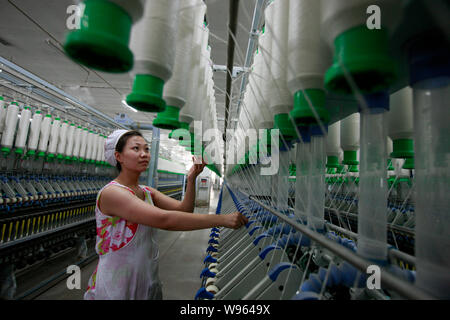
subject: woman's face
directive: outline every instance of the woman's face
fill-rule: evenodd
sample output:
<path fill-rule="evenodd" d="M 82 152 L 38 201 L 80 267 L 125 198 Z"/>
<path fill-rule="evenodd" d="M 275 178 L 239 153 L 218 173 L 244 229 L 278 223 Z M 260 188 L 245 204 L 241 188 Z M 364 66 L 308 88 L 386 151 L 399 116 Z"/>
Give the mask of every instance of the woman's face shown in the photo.
<path fill-rule="evenodd" d="M 129 170 L 142 172 L 146 170 L 150 160 L 150 153 L 148 145 L 146 141 L 142 137 L 138 136 L 131 136 L 127 141 L 123 149 L 120 153 L 116 151 L 116 157 L 117 161 L 121 164 L 122 170 L 126 168 Z"/>

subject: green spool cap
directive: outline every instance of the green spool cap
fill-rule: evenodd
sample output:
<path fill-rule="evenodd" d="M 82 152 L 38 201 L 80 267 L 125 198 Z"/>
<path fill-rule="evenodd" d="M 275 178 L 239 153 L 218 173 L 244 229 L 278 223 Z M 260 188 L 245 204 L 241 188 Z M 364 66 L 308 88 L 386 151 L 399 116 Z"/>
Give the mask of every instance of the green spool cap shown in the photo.
<path fill-rule="evenodd" d="M 11 149 L 7 147 L 2 147 L 1 150 L 2 154 L 3 152 L 5 156 L 9 155 L 11 151 Z"/>
<path fill-rule="evenodd" d="M 19 106 L 18 102 L 14 102 L 16 101 L 10 103 L 17 106 Z"/>
<path fill-rule="evenodd" d="M 404 169 L 406 169 L 411 170 L 415 168 L 414 158 L 413 157 L 411 158 L 406 158 L 404 163 L 402 167 Z"/>
<path fill-rule="evenodd" d="M 346 72 L 350 75 L 361 92 L 366 93 L 372 93 L 386 90 L 397 78 L 396 66 L 393 60 L 389 55 L 389 39 L 387 29 L 368 29 L 366 25 L 360 25 L 344 32 L 335 38 L 333 64 L 325 73 L 325 88 L 329 91 L 341 94 L 351 94 L 353 91 L 346 79 Z"/>
<path fill-rule="evenodd" d="M 70 161 L 73 159 L 69 156 L 66 156 L 65 159 L 66 161 Z"/>
<path fill-rule="evenodd" d="M 27 156 L 35 156 L 36 153 L 35 150 L 28 150 L 27 152 Z"/>
<path fill-rule="evenodd" d="M 353 150 L 347 151 L 344 150 L 344 157 L 342 163 L 342 164 L 349 165 L 358 165 L 359 163 L 357 160 L 357 151 L 351 151 Z"/>
<path fill-rule="evenodd" d="M 40 110 L 36 110 L 35 113 L 36 114 L 41 114 L 41 111 Z"/>
<path fill-rule="evenodd" d="M 164 84 L 163 80 L 157 77 L 151 75 L 145 74 L 139 74 L 135 76 L 133 84 L 132 92 L 126 97 L 126 101 L 128 105 L 138 110 L 146 112 L 160 112 L 164 111 L 166 107 L 166 103 L 162 97 Z"/>
<path fill-rule="evenodd" d="M 337 174 L 343 174 L 344 172 L 345 166 L 341 164 L 337 167 Z"/>
<path fill-rule="evenodd" d="M 87 0 L 83 2 L 84 9 L 80 21 L 80 29 L 72 31 L 67 35 L 64 47 L 65 52 L 74 60 L 88 67 L 102 71 L 114 73 L 123 73 L 131 70 L 133 66 L 133 55 L 131 51 L 128 47 L 131 31 L 132 23 L 132 19 L 128 13 L 118 5 L 111 1 L 95 0 Z"/>
<path fill-rule="evenodd" d="M 40 151 L 37 156 L 40 157 L 45 157 L 45 152 L 44 151 Z"/>
<path fill-rule="evenodd" d="M 0 96 L 0 100 L 4 100 L 4 97 L 2 96 Z"/>
<path fill-rule="evenodd" d="M 78 161 L 78 158 L 74 156 L 72 157 L 72 161 Z"/>
<path fill-rule="evenodd" d="M 350 165 L 349 168 L 349 170 L 347 171 L 352 172 L 359 172 L 358 167 L 357 165 Z"/>
<path fill-rule="evenodd" d="M 290 111 L 290 115 L 294 120 L 297 125 L 307 125 L 316 124 L 317 120 L 310 106 L 312 105 L 317 113 L 320 119 L 324 123 L 328 123 L 330 118 L 329 113 L 327 109 L 325 109 L 325 91 L 321 89 L 306 89 L 297 91 L 294 95 L 294 109 Z"/>
<path fill-rule="evenodd" d="M 59 160 L 63 160 L 64 158 L 65 157 L 61 154 L 58 154 L 57 159 Z"/>
<path fill-rule="evenodd" d="M 296 137 L 296 131 L 289 116 L 290 115 L 286 113 L 284 114 L 276 114 L 274 117 L 274 128 L 280 130 L 280 133 L 286 141 L 291 141 L 295 139 Z"/>
<path fill-rule="evenodd" d="M 180 128 L 180 122 L 178 121 L 179 113 L 180 109 L 176 107 L 172 106 L 167 106 L 165 110 L 162 112 L 158 113 L 156 118 L 153 121 L 153 125 L 158 128 L 172 130 L 176 130 L 174 129 Z"/>
<path fill-rule="evenodd" d="M 45 118 L 46 117 L 47 117 L 51 118 L 51 114 L 46 114 Z"/>
<path fill-rule="evenodd" d="M 339 160 L 337 156 L 328 156 L 327 159 L 326 168 L 338 168 L 339 166 Z"/>
<path fill-rule="evenodd" d="M 393 141 L 393 152 L 389 155 L 393 158 L 410 158 L 414 157 L 414 141 L 411 139 L 396 139 L 394 140 Z"/>
<path fill-rule="evenodd" d="M 25 151 L 21 148 L 16 148 L 15 151 L 16 154 L 23 154 L 24 152 Z"/>

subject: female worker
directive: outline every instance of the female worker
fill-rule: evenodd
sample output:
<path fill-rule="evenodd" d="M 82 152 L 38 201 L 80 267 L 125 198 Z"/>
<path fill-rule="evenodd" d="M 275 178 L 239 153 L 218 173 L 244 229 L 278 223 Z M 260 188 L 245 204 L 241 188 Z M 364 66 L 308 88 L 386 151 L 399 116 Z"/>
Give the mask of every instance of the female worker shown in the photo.
<path fill-rule="evenodd" d="M 96 251 L 99 256 L 99 261 L 96 269 L 90 279 L 87 291 L 84 296 L 85 299 L 162 299 L 162 292 L 158 274 L 158 247 L 154 240 L 156 229 L 183 231 L 202 229 L 222 226 L 236 229 L 247 223 L 247 219 L 238 212 L 222 215 L 196 214 L 192 212 L 194 206 L 195 180 L 206 164 L 193 165 L 187 176 L 187 188 L 183 202 L 173 199 L 150 187 L 138 185 L 139 175 L 146 170 L 150 160 L 150 155 L 148 145 L 140 133 L 136 131 L 116 130 L 107 139 L 105 145 L 105 159 L 119 170 L 119 175 L 98 192 L 95 211 L 97 231 Z"/>

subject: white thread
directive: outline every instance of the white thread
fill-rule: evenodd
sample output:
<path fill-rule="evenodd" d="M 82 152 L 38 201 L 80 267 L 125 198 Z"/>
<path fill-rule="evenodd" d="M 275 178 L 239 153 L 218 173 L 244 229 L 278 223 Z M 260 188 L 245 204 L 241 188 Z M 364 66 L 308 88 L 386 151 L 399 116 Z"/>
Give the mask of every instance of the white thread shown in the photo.
<path fill-rule="evenodd" d="M 15 133 L 18 120 L 19 107 L 18 106 L 14 104 L 10 104 L 7 109 L 7 111 L 5 123 L 5 129 L 2 136 L 2 140 L 1 143 L 3 147 L 7 147 L 10 148 L 12 147 Z"/>
<path fill-rule="evenodd" d="M 21 115 L 19 123 L 18 130 L 15 143 L 15 147 L 18 148 L 24 148 L 26 143 L 26 139 L 27 139 L 31 116 L 31 112 L 29 108 L 24 108 L 21 113 Z"/>
<path fill-rule="evenodd" d="M 340 121 L 340 136 L 341 148 L 345 151 L 355 151 L 359 149 L 360 141 L 360 114 L 357 112 L 345 118 Z"/>
<path fill-rule="evenodd" d="M 41 112 L 36 112 L 33 116 L 30 127 L 30 132 L 28 142 L 28 149 L 33 151 L 36 150 L 39 141 L 39 137 L 41 128 L 42 119 L 43 117 Z"/>
<path fill-rule="evenodd" d="M 149 74 L 159 78 L 165 82 L 171 77 L 174 61 L 176 44 L 175 39 L 177 27 L 177 16 L 179 5 L 179 0 L 159 0 L 155 1 L 146 1 L 145 4 L 143 17 L 133 26 L 130 42 L 130 47 L 134 54 L 135 61 L 132 74 Z"/>
<path fill-rule="evenodd" d="M 46 115 L 43 119 L 41 124 L 40 133 L 39 144 L 38 151 L 42 152 L 46 152 L 48 147 L 48 142 L 49 140 L 51 123 L 52 119 L 50 115 Z"/>
<path fill-rule="evenodd" d="M 327 156 L 335 156 L 339 157 L 340 151 L 340 121 L 337 121 L 328 127 L 328 133 L 326 139 L 326 150 Z"/>
<path fill-rule="evenodd" d="M 406 87 L 390 95 L 390 109 L 387 114 L 388 120 L 388 134 L 390 138 L 394 140 L 399 139 L 413 139 L 413 95 L 411 87 Z"/>
<path fill-rule="evenodd" d="M 331 62 L 331 55 L 325 44 L 320 37 L 320 1 L 314 0 L 299 0 L 295 1 L 290 1 L 289 16 L 288 41 L 288 66 L 287 79 L 289 90 L 293 94 L 300 90 L 314 88 L 323 89 L 323 76 L 326 69 Z"/>

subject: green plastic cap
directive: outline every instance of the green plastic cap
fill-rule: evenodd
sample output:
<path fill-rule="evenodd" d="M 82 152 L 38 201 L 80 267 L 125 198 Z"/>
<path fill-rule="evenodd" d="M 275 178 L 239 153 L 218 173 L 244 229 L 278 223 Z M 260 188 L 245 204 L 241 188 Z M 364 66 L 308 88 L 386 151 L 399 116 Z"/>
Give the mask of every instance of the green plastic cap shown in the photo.
<path fill-rule="evenodd" d="M 359 172 L 358 167 L 357 165 L 350 165 L 348 171 L 349 172 Z"/>
<path fill-rule="evenodd" d="M 17 154 L 23 154 L 24 152 L 25 151 L 21 148 L 16 148 L 14 152 Z"/>
<path fill-rule="evenodd" d="M 297 125 L 307 125 L 316 124 L 317 120 L 315 115 L 311 108 L 311 104 L 317 113 L 321 122 L 328 123 L 330 118 L 329 113 L 327 109 L 325 109 L 325 91 L 321 89 L 306 89 L 297 91 L 294 95 L 294 109 L 289 113 L 294 120 Z"/>
<path fill-rule="evenodd" d="M 345 151 L 344 149 L 344 157 L 342 163 L 342 164 L 349 165 L 358 165 L 359 163 L 357 160 L 357 151 Z"/>
<path fill-rule="evenodd" d="M 45 152 L 44 151 L 40 151 L 38 154 L 38 157 L 45 157 Z"/>
<path fill-rule="evenodd" d="M 328 156 L 327 159 L 326 168 L 330 168 L 328 169 L 334 168 L 338 168 L 339 166 L 339 160 L 337 156 Z"/>
<path fill-rule="evenodd" d="M 396 79 L 396 67 L 393 60 L 389 55 L 389 41 L 387 29 L 369 29 L 364 25 L 360 25 L 344 32 L 335 38 L 333 64 L 325 73 L 325 88 L 332 92 L 343 94 L 351 94 L 353 91 L 348 82 L 346 77 L 350 76 L 355 82 L 359 90 L 364 93 L 372 93 L 386 90 Z"/>
<path fill-rule="evenodd" d="M 131 32 L 132 20 L 128 13 L 119 6 L 111 1 L 87 0 L 83 2 L 84 8 L 80 22 L 80 28 L 69 33 L 66 38 L 64 49 L 69 56 L 74 60 L 88 67 L 102 71 L 114 73 L 123 73 L 131 70 L 133 66 L 133 55 L 128 46 Z"/>
<path fill-rule="evenodd" d="M 280 130 L 280 133 L 286 141 L 291 141 L 295 139 L 296 139 L 296 131 L 289 116 L 290 115 L 286 113 L 284 114 L 276 114 L 274 117 L 274 128 Z"/>
<path fill-rule="evenodd" d="M 143 74 L 139 74 L 135 76 L 133 84 L 132 92 L 126 97 L 126 101 L 128 105 L 138 110 L 146 112 L 160 112 L 164 111 L 166 107 L 166 103 L 162 97 L 164 84 L 163 80 L 157 77 L 151 75 Z"/>
<path fill-rule="evenodd" d="M 1 150 L 1 152 L 5 154 L 6 155 L 8 155 L 10 153 L 11 149 L 8 147 L 2 147 Z"/>
<path fill-rule="evenodd" d="M 40 114 L 42 112 L 40 110 L 36 110 L 35 112 L 36 114 Z"/>
<path fill-rule="evenodd" d="M 414 141 L 411 139 L 396 139 L 394 140 L 393 141 L 393 152 L 389 155 L 393 158 L 410 158 L 414 157 Z"/>
<path fill-rule="evenodd" d="M 167 106 L 165 110 L 165 111 L 158 113 L 156 118 L 153 121 L 153 125 L 156 127 L 163 129 L 174 130 L 178 128 L 180 128 L 180 124 L 178 120 L 179 114 L 180 109 L 176 107 L 172 106 Z"/>
<path fill-rule="evenodd" d="M 27 155 L 28 156 L 34 156 L 36 154 L 35 150 L 28 150 Z"/>
<path fill-rule="evenodd" d="M 402 167 L 403 169 L 407 169 L 411 170 L 415 168 L 414 158 L 413 157 L 411 158 L 406 158 L 404 163 Z"/>
<path fill-rule="evenodd" d="M 58 154 L 57 159 L 59 160 L 63 160 L 64 158 L 65 157 L 61 154 Z"/>

